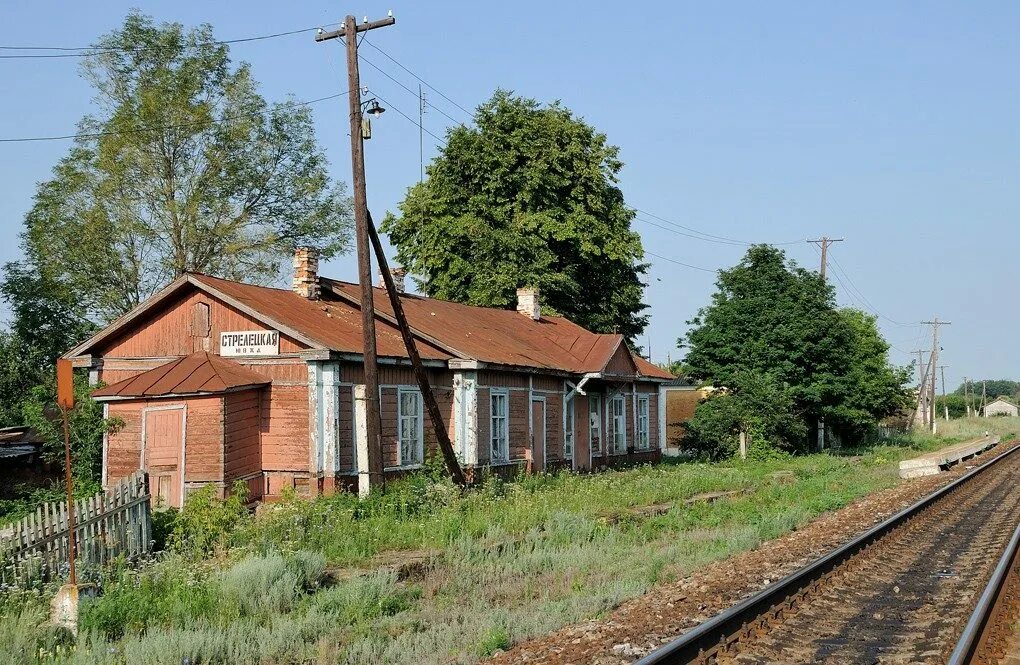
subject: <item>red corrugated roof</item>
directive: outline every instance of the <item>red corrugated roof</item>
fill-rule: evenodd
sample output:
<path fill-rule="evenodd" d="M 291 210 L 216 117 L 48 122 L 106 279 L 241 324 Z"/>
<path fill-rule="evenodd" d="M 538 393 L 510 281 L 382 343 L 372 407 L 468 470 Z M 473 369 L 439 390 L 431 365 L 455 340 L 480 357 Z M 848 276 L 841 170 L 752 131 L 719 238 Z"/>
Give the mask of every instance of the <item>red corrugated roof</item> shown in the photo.
<path fill-rule="evenodd" d="M 341 352 L 362 354 L 361 313 L 359 309 L 338 301 L 309 300 L 289 290 L 251 285 L 194 273 L 196 280 L 301 333 L 326 348 Z M 398 330 L 384 321 L 377 320 L 377 354 L 386 357 L 406 357 L 405 347 Z M 422 359 L 439 360 L 449 360 L 455 356 L 421 340 L 417 346 Z"/>
<path fill-rule="evenodd" d="M 452 359 L 475 360 L 486 363 L 582 374 L 601 372 L 623 342 L 622 335 L 593 333 L 563 317 L 543 316 L 537 321 L 512 310 L 473 306 L 403 293 L 401 302 L 418 342 L 419 353 L 424 360 L 448 361 Z M 290 290 L 258 286 L 197 274 L 189 274 L 149 302 L 141 305 L 140 313 L 184 285 L 205 289 L 281 330 L 285 334 L 313 347 L 354 354 L 362 354 L 362 335 L 359 285 L 321 278 L 323 300 L 309 300 Z M 382 357 L 407 358 L 406 350 L 393 318 L 386 290 L 375 288 L 377 352 Z M 122 327 L 128 326 L 136 314 L 128 314 L 69 354 L 86 354 L 92 346 Z M 671 374 L 634 356 L 639 375 L 659 379 L 671 379 Z"/>
<path fill-rule="evenodd" d="M 207 352 L 199 352 L 147 371 L 135 376 L 99 389 L 93 392 L 93 398 L 137 397 L 156 397 L 170 395 L 206 393 L 217 393 L 239 388 L 269 384 L 271 380 L 230 360 Z"/>

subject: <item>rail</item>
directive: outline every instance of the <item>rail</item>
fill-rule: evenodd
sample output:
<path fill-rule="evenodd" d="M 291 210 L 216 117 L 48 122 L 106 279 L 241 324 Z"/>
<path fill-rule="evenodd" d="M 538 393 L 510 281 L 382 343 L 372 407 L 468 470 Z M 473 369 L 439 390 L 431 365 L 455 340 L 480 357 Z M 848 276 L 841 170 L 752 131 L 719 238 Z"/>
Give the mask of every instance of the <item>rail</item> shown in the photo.
<path fill-rule="evenodd" d="M 961 665 L 972 662 L 982 646 L 1006 584 L 1013 568 L 1020 563 L 1020 526 L 1019 524 L 979 599 L 948 661 L 949 665 Z"/>
<path fill-rule="evenodd" d="M 1000 454 L 937 491 L 923 498 L 847 543 L 782 579 L 777 583 L 703 623 L 671 642 L 651 652 L 639 660 L 635 665 L 654 665 L 692 662 L 714 650 L 723 650 L 742 636 L 766 625 L 766 620 L 762 617 L 771 611 L 778 617 L 783 611 L 780 607 L 790 599 L 804 594 L 827 574 L 898 527 L 906 523 L 926 508 L 1008 456 L 1017 453 L 1019 446 Z"/>

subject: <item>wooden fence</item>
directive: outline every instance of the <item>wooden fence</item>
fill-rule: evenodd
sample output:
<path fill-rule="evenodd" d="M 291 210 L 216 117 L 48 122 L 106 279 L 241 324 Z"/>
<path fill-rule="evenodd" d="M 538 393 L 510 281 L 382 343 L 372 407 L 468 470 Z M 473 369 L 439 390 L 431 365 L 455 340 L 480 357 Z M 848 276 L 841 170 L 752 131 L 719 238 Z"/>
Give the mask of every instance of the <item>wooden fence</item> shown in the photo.
<path fill-rule="evenodd" d="M 101 566 L 119 556 L 134 558 L 149 551 L 151 547 L 151 525 L 150 500 L 146 473 L 139 471 L 109 490 L 75 502 L 75 511 L 78 569 L 84 570 L 91 566 Z M 15 585 L 38 579 L 45 580 L 62 577 L 67 574 L 68 531 L 66 502 L 51 502 L 41 505 L 36 511 L 13 525 L 13 529 L 0 537 L 0 583 Z"/>

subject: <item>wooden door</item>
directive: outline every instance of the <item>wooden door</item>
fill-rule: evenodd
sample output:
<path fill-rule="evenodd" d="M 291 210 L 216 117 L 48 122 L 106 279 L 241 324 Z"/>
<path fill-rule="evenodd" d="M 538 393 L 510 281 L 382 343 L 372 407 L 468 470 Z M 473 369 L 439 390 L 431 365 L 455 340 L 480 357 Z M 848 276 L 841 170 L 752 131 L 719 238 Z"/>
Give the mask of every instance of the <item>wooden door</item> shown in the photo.
<path fill-rule="evenodd" d="M 153 497 L 153 504 L 158 507 L 181 507 L 183 500 L 183 465 L 185 424 L 183 407 L 146 410 L 143 417 L 143 443 L 144 455 L 143 466 L 149 474 L 150 491 Z"/>
<path fill-rule="evenodd" d="M 533 399 L 531 405 L 531 414 L 532 434 L 531 449 L 534 471 L 540 472 L 545 470 L 546 442 L 545 405 L 544 399 Z"/>

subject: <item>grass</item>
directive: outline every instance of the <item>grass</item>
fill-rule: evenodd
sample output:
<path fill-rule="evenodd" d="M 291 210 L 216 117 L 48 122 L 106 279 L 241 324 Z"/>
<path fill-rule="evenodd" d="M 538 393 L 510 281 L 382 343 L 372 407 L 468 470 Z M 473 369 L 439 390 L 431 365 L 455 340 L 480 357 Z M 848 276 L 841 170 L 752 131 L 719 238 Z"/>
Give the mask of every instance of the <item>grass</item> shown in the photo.
<path fill-rule="evenodd" d="M 37 592 L 0 602 L 0 663 L 178 664 L 183 663 L 469 663 L 571 622 L 599 616 L 656 584 L 672 581 L 707 563 L 746 550 L 870 492 L 897 484 L 897 461 L 917 453 L 904 445 L 881 445 L 844 456 L 821 454 L 774 461 L 664 464 L 589 476 L 561 475 L 528 477 L 512 484 L 493 480 L 463 496 L 449 484 L 419 477 L 391 486 L 389 493 L 361 502 L 347 495 L 304 501 L 290 498 L 256 517 L 235 521 L 207 555 L 190 552 L 164 555 L 140 570 L 115 569 L 101 580 L 102 596 L 82 606 L 82 631 L 76 646 L 41 624 L 47 596 Z M 1017 419 L 983 419 L 975 423 L 951 423 L 942 437 L 896 441 L 924 449 L 992 431 L 1016 432 Z M 378 564 L 401 550 L 431 552 L 431 564 L 401 573 Z M 716 502 L 690 501 L 697 493 L 736 491 Z"/>

